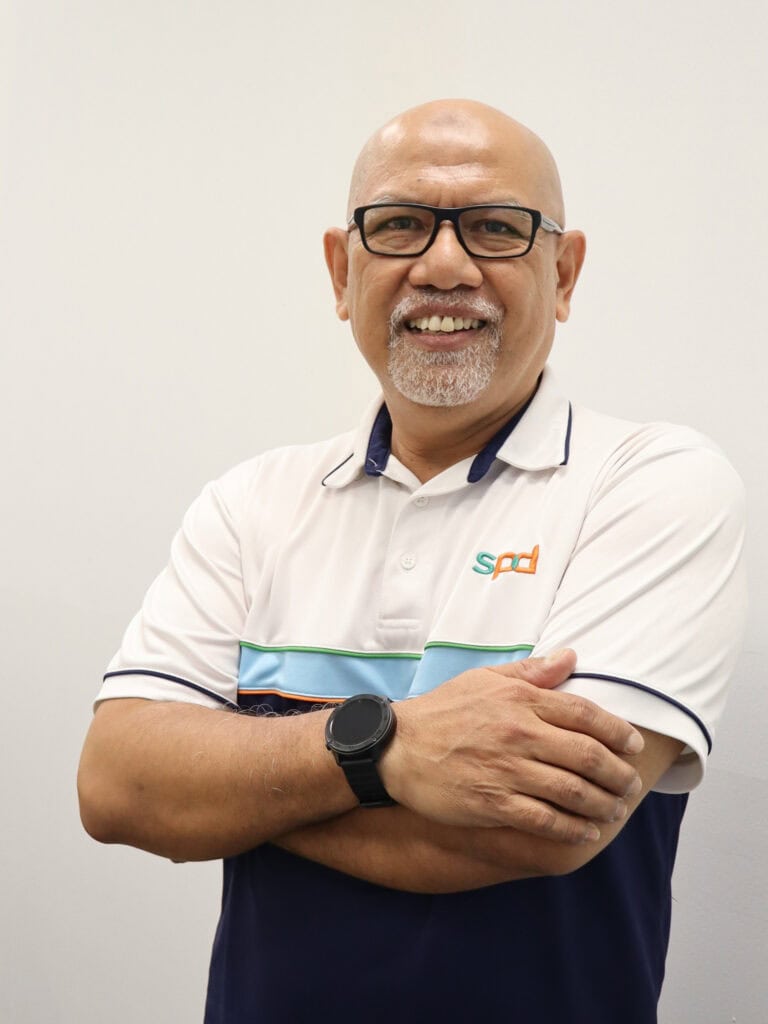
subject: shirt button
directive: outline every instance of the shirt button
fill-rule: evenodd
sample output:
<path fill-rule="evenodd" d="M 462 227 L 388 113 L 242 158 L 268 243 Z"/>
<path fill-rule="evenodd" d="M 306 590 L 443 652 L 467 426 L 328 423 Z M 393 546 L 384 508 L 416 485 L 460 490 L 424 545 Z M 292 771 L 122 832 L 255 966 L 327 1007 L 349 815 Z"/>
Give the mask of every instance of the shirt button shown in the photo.
<path fill-rule="evenodd" d="M 415 498 L 414 503 L 417 507 L 422 508 L 426 507 L 429 503 L 429 497 L 421 495 Z"/>
<path fill-rule="evenodd" d="M 404 554 L 401 556 L 400 563 L 404 570 L 408 571 L 414 568 L 416 564 L 416 557 L 411 554 Z"/>

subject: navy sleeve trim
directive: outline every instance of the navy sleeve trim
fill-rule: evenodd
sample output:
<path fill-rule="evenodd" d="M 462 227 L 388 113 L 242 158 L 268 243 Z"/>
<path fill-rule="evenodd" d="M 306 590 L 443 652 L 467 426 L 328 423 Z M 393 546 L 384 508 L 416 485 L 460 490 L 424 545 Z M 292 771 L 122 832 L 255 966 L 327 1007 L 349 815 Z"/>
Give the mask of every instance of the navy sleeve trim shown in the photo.
<path fill-rule="evenodd" d="M 613 682 L 632 687 L 650 694 L 661 699 L 674 706 L 694 721 L 701 731 L 707 743 L 708 753 L 712 751 L 712 739 L 708 730 L 700 718 L 685 705 L 666 694 L 636 681 L 606 674 L 591 672 L 576 672 L 569 678 L 577 678 L 594 679 Z"/>
<path fill-rule="evenodd" d="M 173 675 L 152 670 L 144 669 L 133 669 L 109 672 L 104 675 L 104 680 L 114 677 L 130 675 L 140 675 L 156 677 L 173 682 L 194 690 L 212 698 L 227 707 L 237 710 L 238 705 L 221 696 L 215 692 L 190 681 Z"/>

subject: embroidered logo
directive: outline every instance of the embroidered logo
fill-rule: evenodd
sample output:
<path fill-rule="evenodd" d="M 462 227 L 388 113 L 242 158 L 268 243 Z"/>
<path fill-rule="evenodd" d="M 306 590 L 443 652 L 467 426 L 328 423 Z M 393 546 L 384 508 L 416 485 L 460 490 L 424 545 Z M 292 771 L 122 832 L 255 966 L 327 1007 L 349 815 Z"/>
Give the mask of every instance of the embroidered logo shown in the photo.
<path fill-rule="evenodd" d="M 484 575 L 491 575 L 493 580 L 503 573 L 512 572 L 530 574 L 535 574 L 539 555 L 539 545 L 535 545 L 531 552 L 526 553 L 506 552 L 497 556 L 485 551 L 477 553 L 475 563 L 472 567 L 474 572 Z"/>

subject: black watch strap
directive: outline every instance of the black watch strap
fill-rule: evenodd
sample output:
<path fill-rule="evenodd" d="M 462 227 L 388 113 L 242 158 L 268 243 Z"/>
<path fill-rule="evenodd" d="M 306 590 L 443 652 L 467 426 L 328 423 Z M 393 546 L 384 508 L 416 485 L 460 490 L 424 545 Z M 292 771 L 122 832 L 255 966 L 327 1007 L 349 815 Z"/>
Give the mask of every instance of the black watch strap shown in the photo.
<path fill-rule="evenodd" d="M 345 760 L 340 763 L 348 783 L 358 799 L 362 807 L 370 808 L 392 806 L 396 803 L 388 794 L 379 776 L 375 760 L 368 758 L 357 760 Z"/>
<path fill-rule="evenodd" d="M 386 746 L 391 740 L 396 727 L 396 720 L 390 699 L 379 695 L 362 693 L 349 697 L 333 710 L 326 723 L 325 734 L 326 746 L 332 753 L 345 775 L 347 782 L 362 807 L 386 807 L 396 803 L 387 792 L 379 775 L 377 763 Z"/>

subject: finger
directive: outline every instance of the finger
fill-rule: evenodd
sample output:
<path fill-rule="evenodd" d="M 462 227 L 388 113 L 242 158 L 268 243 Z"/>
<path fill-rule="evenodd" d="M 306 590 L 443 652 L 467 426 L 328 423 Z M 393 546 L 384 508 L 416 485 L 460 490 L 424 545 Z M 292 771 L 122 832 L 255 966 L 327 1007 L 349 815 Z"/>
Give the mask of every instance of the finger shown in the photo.
<path fill-rule="evenodd" d="M 573 650 L 566 648 L 543 657 L 529 658 L 520 661 L 504 663 L 496 666 L 489 666 L 490 670 L 505 676 L 522 680 L 543 689 L 551 689 L 563 683 L 572 673 L 576 665 L 577 655 Z"/>
<path fill-rule="evenodd" d="M 557 693 L 551 695 L 536 708 L 540 718 L 552 725 L 591 737 L 615 752 L 626 754 L 637 754 L 644 748 L 644 738 L 631 724 L 599 707 L 591 701 L 573 694 Z"/>
<path fill-rule="evenodd" d="M 623 798 L 596 785 L 576 773 L 519 757 L 508 766 L 513 788 L 518 794 L 532 797 L 591 821 L 611 823 L 623 819 L 627 814 L 628 806 Z"/>
<path fill-rule="evenodd" d="M 595 823 L 567 813 L 542 801 L 518 794 L 511 794 L 500 809 L 507 826 L 514 828 L 518 831 L 557 842 L 572 844 L 597 841 L 600 837 L 600 831 Z"/>
<path fill-rule="evenodd" d="M 634 767 L 592 737 L 575 732 L 559 729 L 553 734 L 543 734 L 531 748 L 531 754 L 539 761 L 574 774 L 613 795 L 624 798 L 636 795 L 642 787 L 641 779 Z"/>

